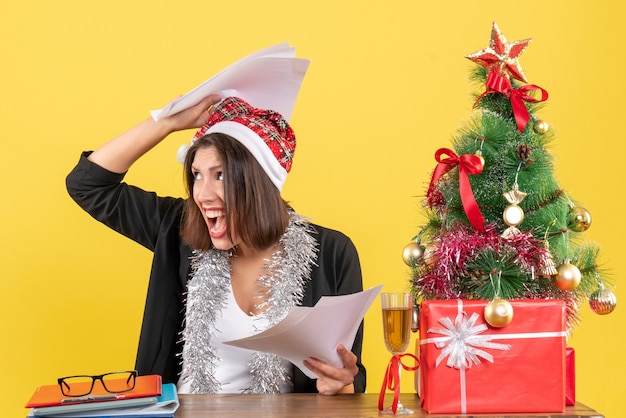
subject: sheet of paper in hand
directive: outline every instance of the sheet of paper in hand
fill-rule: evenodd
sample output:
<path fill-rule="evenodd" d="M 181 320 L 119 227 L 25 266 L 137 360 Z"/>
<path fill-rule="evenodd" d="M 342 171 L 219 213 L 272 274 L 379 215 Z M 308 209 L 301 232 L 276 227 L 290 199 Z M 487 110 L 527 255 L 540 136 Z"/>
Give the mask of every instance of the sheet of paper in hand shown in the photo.
<path fill-rule="evenodd" d="M 310 63 L 309 59 L 295 58 L 295 47 L 290 47 L 286 42 L 260 50 L 247 56 L 232 64 L 184 95 L 172 101 L 161 109 L 150 112 L 154 120 L 158 120 L 196 105 L 204 98 L 213 93 L 221 93 L 224 97 L 231 96 L 240 97 L 255 107 L 277 111 L 289 122 L 301 84 Z"/>
<path fill-rule="evenodd" d="M 368 309 L 381 290 L 382 285 L 355 294 L 336 296 L 323 296 L 314 307 L 294 307 L 284 319 L 274 326 L 258 334 L 245 338 L 223 343 L 252 350 L 275 353 L 291 362 L 310 378 L 316 378 L 316 375 L 304 366 L 303 362 L 306 358 L 313 357 L 326 362 L 336 367 L 344 367 L 336 349 L 339 342 L 349 349 L 353 346 L 356 334 L 363 318 Z"/>

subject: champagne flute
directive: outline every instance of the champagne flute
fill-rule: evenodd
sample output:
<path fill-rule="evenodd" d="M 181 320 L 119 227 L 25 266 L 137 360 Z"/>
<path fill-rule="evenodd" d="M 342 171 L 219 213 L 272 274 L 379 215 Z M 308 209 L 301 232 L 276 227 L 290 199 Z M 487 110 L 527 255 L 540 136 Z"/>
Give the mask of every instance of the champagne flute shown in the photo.
<path fill-rule="evenodd" d="M 387 350 L 393 355 L 398 355 L 403 353 L 407 350 L 410 340 L 410 334 L 412 319 L 413 297 L 412 293 L 381 293 L 381 302 L 383 321 L 383 327 L 384 339 Z M 413 414 L 412 410 L 404 407 L 398 398 L 397 410 L 395 414 Z M 382 414 L 394 414 L 391 407 L 381 411 Z M 397 384 L 400 384 L 400 373 L 402 369 L 402 365 L 400 362 L 399 367 Z"/>

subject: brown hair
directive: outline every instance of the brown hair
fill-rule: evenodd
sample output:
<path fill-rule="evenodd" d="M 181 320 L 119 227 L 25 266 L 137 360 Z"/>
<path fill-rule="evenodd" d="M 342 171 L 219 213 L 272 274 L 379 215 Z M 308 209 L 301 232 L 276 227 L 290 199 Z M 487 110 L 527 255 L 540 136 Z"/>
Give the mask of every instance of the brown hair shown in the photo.
<path fill-rule="evenodd" d="M 245 146 L 229 135 L 218 133 L 211 133 L 195 141 L 190 147 L 186 155 L 184 166 L 184 180 L 188 194 L 183 211 L 181 235 L 184 242 L 192 248 L 205 251 L 213 247 L 203 215 L 193 199 L 194 178 L 191 169 L 196 153 L 201 148 L 214 146 L 223 164 L 224 184 L 224 199 L 229 238 L 231 238 L 231 231 L 235 231 L 238 238 L 247 245 L 259 250 L 266 249 L 277 242 L 287 228 L 289 220 L 288 206 L 280 196 L 280 192 L 271 181 L 255 158 Z"/>

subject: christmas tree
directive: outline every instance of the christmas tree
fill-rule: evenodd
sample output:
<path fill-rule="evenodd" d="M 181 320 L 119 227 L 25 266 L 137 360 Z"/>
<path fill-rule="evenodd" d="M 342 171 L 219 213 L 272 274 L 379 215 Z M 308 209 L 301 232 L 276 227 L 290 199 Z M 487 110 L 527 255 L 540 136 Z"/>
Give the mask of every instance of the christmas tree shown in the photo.
<path fill-rule="evenodd" d="M 452 138 L 452 149 L 442 148 L 435 153 L 436 164 L 424 201 L 425 223 L 413 239 L 403 250 L 403 259 L 411 268 L 411 287 L 416 299 L 487 299 L 502 312 L 510 308 L 509 299 L 563 299 L 566 307 L 567 323 L 570 328 L 578 321 L 578 309 L 582 301 L 588 300 L 593 311 L 600 314 L 610 313 L 617 304 L 606 272 L 598 265 L 599 245 L 585 240 L 584 233 L 591 224 L 591 215 L 568 191 L 559 186 L 554 173 L 554 159 L 547 148 L 555 136 L 552 126 L 536 117 L 536 113 L 548 98 L 548 93 L 539 86 L 528 83 L 518 59 L 531 40 L 508 42 L 494 22 L 489 47 L 465 57 L 478 64 L 470 77 L 478 86 L 474 107 L 469 119 Z"/>

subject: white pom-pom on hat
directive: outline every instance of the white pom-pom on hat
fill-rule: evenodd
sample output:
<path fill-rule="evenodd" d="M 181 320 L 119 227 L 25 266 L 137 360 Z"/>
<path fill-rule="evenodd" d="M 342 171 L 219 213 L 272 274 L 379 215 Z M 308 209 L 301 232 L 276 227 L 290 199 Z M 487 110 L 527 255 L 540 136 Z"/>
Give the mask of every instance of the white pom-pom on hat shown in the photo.
<path fill-rule="evenodd" d="M 176 155 L 178 161 L 182 164 L 184 164 L 186 156 L 187 153 L 190 147 L 190 145 L 184 144 L 179 147 L 179 148 Z"/>

